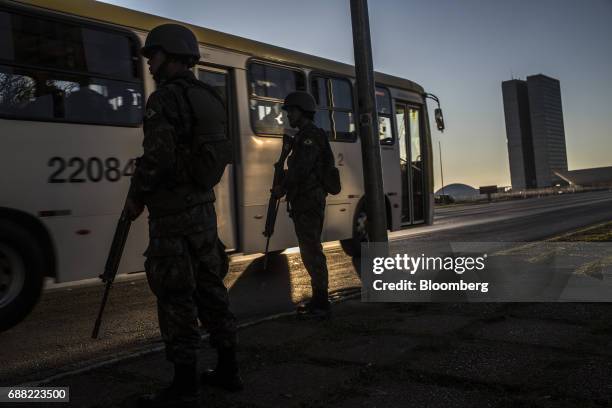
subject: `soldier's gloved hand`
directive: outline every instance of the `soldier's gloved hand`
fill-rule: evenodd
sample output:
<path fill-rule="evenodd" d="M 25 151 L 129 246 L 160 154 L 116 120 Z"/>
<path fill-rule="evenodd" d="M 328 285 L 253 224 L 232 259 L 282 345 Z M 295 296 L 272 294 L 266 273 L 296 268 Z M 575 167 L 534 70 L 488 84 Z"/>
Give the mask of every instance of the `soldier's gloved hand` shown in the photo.
<path fill-rule="evenodd" d="M 294 140 L 294 137 L 290 135 L 286 134 L 284 134 L 283 137 L 283 148 L 291 148 Z"/>
<path fill-rule="evenodd" d="M 132 198 L 127 197 L 124 209 L 129 219 L 133 221 L 139 217 L 144 210 L 144 204 L 137 200 Z"/>
<path fill-rule="evenodd" d="M 275 185 L 271 191 L 271 192 L 274 198 L 278 199 L 282 197 L 287 193 L 282 185 L 277 185 L 276 187 Z"/>

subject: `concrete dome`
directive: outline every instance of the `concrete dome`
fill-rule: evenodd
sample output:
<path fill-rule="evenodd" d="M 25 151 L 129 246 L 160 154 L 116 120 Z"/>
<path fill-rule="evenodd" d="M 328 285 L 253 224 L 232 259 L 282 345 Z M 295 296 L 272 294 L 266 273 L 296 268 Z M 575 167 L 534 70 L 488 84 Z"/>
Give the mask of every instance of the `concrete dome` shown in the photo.
<path fill-rule="evenodd" d="M 460 183 L 454 183 L 448 185 L 441 189 L 435 192 L 435 195 L 439 195 L 443 194 L 451 196 L 453 199 L 457 200 L 474 198 L 479 196 L 479 190 L 472 187 L 468 185 Z"/>

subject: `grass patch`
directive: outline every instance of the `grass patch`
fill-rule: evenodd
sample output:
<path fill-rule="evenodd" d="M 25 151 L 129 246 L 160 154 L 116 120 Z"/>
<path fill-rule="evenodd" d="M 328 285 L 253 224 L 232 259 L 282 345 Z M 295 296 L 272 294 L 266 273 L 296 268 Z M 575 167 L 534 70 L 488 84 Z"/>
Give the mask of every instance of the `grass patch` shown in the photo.
<path fill-rule="evenodd" d="M 612 242 L 612 221 L 610 221 L 605 223 L 592 226 L 566 234 L 551 240 L 551 242 Z"/>

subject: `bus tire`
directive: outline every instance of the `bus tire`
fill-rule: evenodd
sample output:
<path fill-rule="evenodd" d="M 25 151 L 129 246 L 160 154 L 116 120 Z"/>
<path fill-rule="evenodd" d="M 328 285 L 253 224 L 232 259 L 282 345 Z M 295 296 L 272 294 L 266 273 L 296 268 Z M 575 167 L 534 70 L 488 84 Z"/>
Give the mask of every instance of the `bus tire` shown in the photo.
<path fill-rule="evenodd" d="M 0 332 L 9 329 L 24 319 L 32 310 L 40 298 L 44 276 L 44 260 L 43 251 L 40 245 L 33 235 L 26 229 L 17 224 L 7 220 L 0 220 Z"/>
<path fill-rule="evenodd" d="M 369 235 L 367 229 L 367 214 L 364 205 L 360 205 L 354 217 L 353 226 L 353 237 L 340 241 L 341 246 L 347 255 L 358 259 L 361 255 L 361 244 L 369 241 Z"/>

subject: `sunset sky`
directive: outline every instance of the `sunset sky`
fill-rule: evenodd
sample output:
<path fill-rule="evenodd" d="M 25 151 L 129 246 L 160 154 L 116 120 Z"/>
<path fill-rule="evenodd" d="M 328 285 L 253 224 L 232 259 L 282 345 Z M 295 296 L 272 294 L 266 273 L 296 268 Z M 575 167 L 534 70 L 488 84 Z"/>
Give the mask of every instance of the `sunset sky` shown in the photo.
<path fill-rule="evenodd" d="M 432 130 L 434 148 L 435 190 L 440 187 L 438 141 L 442 142 L 445 184 L 460 182 L 474 186 L 494 184 L 509 185 L 510 179 L 501 89 L 503 80 L 540 73 L 560 79 L 563 105 L 569 170 L 612 165 L 612 0 L 435 0 L 369 0 L 375 70 L 414 80 L 441 99 L 447 127 L 443 134 Z M 202 0 L 110 0 L 106 2 L 284 47 L 352 64 L 353 56 L 349 0 L 230 0 L 224 1 Z"/>

